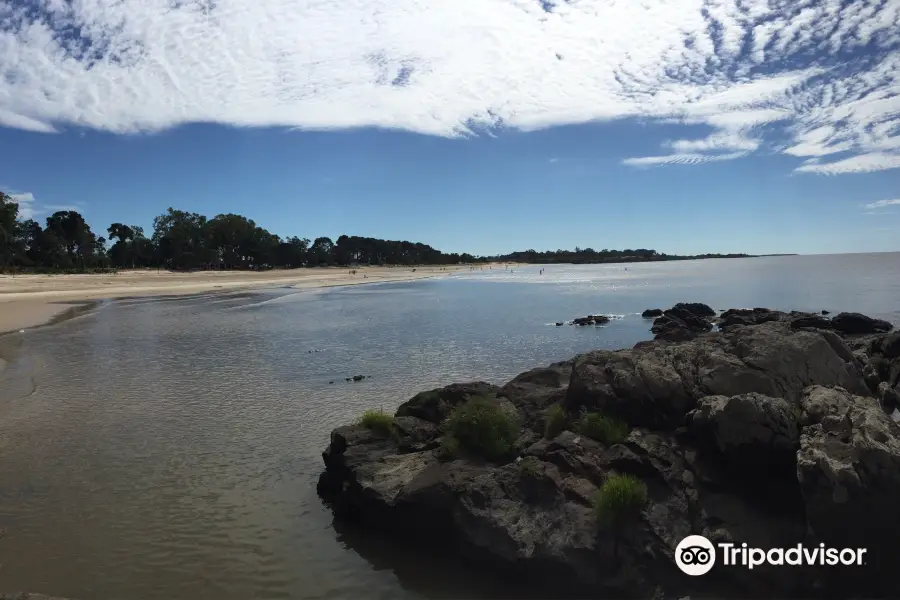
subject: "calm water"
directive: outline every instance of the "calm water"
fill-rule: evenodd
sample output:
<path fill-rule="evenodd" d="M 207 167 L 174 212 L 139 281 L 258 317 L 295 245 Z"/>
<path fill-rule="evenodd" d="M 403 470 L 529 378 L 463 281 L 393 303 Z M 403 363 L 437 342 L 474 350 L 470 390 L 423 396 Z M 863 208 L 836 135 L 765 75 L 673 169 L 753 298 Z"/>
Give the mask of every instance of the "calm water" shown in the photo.
<path fill-rule="evenodd" d="M 536 267 L 483 271 L 436 280 L 301 292 L 283 288 L 242 295 L 109 302 L 76 319 L 0 340 L 10 363 L 0 377 L 0 525 L 0 590 L 26 590 L 89 599 L 411 598 L 500 597 L 502 585 L 335 524 L 316 498 L 315 485 L 329 431 L 356 418 L 366 407 L 392 409 L 419 390 L 473 378 L 501 384 L 521 371 L 597 348 L 619 348 L 649 337 L 649 324 L 635 313 L 681 301 L 703 301 L 716 308 L 760 306 L 787 309 L 859 311 L 900 323 L 900 254 L 751 259 L 584 267 L 549 266 L 542 277 Z M 623 316 L 604 328 L 555 327 L 551 323 L 594 312 Z M 373 377 L 361 383 L 346 383 L 343 378 L 357 373 Z"/>

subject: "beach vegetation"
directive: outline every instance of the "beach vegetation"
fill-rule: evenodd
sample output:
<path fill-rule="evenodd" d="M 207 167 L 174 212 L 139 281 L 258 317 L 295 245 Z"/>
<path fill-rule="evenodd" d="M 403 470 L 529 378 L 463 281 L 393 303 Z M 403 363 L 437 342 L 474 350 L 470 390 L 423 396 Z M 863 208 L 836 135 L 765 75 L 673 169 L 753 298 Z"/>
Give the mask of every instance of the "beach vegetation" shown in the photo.
<path fill-rule="evenodd" d="M 608 477 L 595 494 L 592 500 L 595 515 L 598 525 L 603 528 L 610 530 L 613 536 L 614 548 L 614 556 L 618 559 L 618 550 L 620 541 L 626 531 L 640 519 L 640 515 L 648 500 L 648 491 L 645 483 L 635 476 L 628 474 L 613 474 Z"/>
<path fill-rule="evenodd" d="M 552 439 L 557 436 L 568 427 L 568 419 L 564 408 L 559 404 L 553 404 L 547 411 L 545 429 L 545 438 Z"/>
<path fill-rule="evenodd" d="M 594 412 L 588 412 L 582 416 L 577 425 L 577 431 L 582 434 L 596 441 L 609 445 L 620 443 L 627 437 L 630 430 L 626 422 Z"/>
<path fill-rule="evenodd" d="M 442 437 L 437 452 L 437 457 L 441 460 L 452 460 L 458 458 L 460 454 L 460 442 L 451 434 L 447 434 Z"/>
<path fill-rule="evenodd" d="M 518 415 L 501 407 L 491 399 L 476 396 L 455 408 L 448 419 L 447 430 L 457 440 L 462 451 L 493 461 L 501 462 L 510 458 L 514 451 L 515 445 L 520 433 L 521 427 Z"/>
<path fill-rule="evenodd" d="M 393 416 L 380 410 L 368 410 L 363 413 L 359 423 L 363 427 L 384 435 L 391 435 L 394 422 Z"/>

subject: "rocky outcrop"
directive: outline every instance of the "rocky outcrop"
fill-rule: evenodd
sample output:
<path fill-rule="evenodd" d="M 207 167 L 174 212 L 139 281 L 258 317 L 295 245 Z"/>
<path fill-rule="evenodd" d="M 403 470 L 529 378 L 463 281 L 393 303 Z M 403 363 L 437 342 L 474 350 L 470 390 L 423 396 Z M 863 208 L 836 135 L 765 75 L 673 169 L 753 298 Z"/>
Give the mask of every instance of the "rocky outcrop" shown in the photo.
<path fill-rule="evenodd" d="M 900 370 L 891 335 L 844 338 L 838 329 L 792 324 L 808 315 L 755 309 L 723 313 L 729 324 L 717 332 L 692 332 L 690 340 L 644 342 L 629 350 L 593 352 L 520 375 L 501 388 L 483 382 L 459 384 L 419 394 L 398 409 L 390 432 L 375 432 L 356 425 L 336 429 L 323 456 L 325 467 L 317 488 L 336 516 L 428 548 L 440 549 L 492 572 L 505 574 L 549 596 L 667 598 L 696 594 L 702 597 L 895 597 L 893 546 L 900 524 L 892 515 L 900 499 L 900 427 L 885 412 Z M 803 545 L 867 548 L 869 561 L 861 567 L 718 568 L 706 577 L 686 577 L 674 565 L 674 549 L 690 533 L 765 549 Z M 510 459 L 492 460 L 446 452 L 448 419 L 455 408 L 475 398 L 487 399 L 514 412 L 522 427 Z M 624 473 L 639 477 L 647 486 L 647 501 L 637 521 L 617 528 L 600 527 L 593 511 L 592 498 L 610 476 Z M 631 430 L 621 443 L 604 444 L 577 433 L 571 424 L 584 412 L 597 412 L 626 421 Z M 542 438 L 549 410 L 563 411 L 569 421 L 548 439 Z M 874 392 L 867 378 L 874 373 L 878 383 Z M 672 310 L 678 318 L 690 314 L 686 309 Z"/>
<path fill-rule="evenodd" d="M 610 322 L 610 317 L 603 315 L 587 315 L 589 316 L 574 319 L 572 322 L 573 325 L 581 326 L 592 325 L 604 325 Z"/>
<path fill-rule="evenodd" d="M 692 339 L 697 335 L 713 330 L 713 324 L 705 317 L 715 315 L 714 311 L 708 306 L 701 304 L 678 304 L 672 308 L 664 311 L 662 315 L 654 321 L 651 331 L 655 334 L 655 339 L 665 341 L 684 341 Z"/>
<path fill-rule="evenodd" d="M 892 324 L 886 321 L 872 318 L 858 313 L 840 313 L 831 319 L 831 324 L 834 329 L 846 334 L 867 334 L 888 332 L 893 328 Z"/>
<path fill-rule="evenodd" d="M 696 409 L 687 414 L 687 419 L 691 432 L 700 440 L 705 439 L 713 445 L 725 461 L 735 468 L 753 471 L 760 475 L 766 475 L 776 471 L 783 473 L 793 471 L 795 467 L 795 456 L 799 446 L 799 426 L 791 404 L 784 400 L 755 393 L 748 393 L 730 397 L 722 396 L 708 396 L 700 400 Z"/>
<path fill-rule="evenodd" d="M 499 387 L 483 382 L 472 382 L 470 383 L 453 384 L 440 389 L 420 393 L 404 404 L 397 411 L 396 416 L 414 417 L 437 424 L 443 421 L 454 407 L 461 404 L 474 397 L 496 397 L 499 390 Z"/>
<path fill-rule="evenodd" d="M 663 315 L 664 310 L 660 309 L 647 309 L 642 312 L 641 316 L 644 318 L 655 318 Z"/>

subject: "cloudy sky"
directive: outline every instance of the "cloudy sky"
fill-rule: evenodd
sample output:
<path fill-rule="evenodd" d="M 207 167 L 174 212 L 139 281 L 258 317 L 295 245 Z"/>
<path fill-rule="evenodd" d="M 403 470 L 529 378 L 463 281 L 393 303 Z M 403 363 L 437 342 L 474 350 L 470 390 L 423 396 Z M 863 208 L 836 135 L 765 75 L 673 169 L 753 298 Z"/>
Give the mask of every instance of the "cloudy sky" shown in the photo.
<path fill-rule="evenodd" d="M 900 0 L 341 0 L 0 0 L 0 185 L 20 198 L 24 213 L 41 217 L 60 206 L 80 208 L 98 231 L 114 220 L 148 225 L 167 205 L 208 213 L 239 211 L 280 233 L 311 236 L 349 234 L 415 239 L 449 250 L 484 253 L 532 247 L 650 247 L 665 251 L 823 252 L 900 250 Z"/>

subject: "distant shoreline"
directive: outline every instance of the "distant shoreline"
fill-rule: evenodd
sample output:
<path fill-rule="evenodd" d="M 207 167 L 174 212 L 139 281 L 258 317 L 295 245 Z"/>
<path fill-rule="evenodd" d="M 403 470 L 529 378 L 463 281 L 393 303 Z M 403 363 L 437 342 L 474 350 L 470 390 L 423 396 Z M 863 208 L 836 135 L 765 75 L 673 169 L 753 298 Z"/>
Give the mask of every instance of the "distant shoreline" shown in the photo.
<path fill-rule="evenodd" d="M 591 255 L 581 256 L 569 251 L 564 251 L 560 253 L 551 253 L 530 255 L 526 252 L 517 253 L 503 257 L 493 257 L 491 264 L 504 263 L 510 263 L 540 265 L 574 265 L 597 264 L 628 264 L 720 259 L 733 259 L 752 258 L 798 256 L 800 254 L 792 253 L 751 255 L 746 254 L 680 256 L 676 255 L 640 255 L 606 256 Z"/>
<path fill-rule="evenodd" d="M 122 271 L 115 273 L 63 275 L 0 275 L 0 335 L 43 325 L 67 318 L 69 311 L 79 312 L 86 305 L 92 305 L 99 300 L 162 296 L 180 296 L 211 292 L 226 292 L 278 286 L 288 286 L 295 289 L 310 289 L 427 279 L 469 270 L 470 266 L 453 265 L 449 266 L 405 267 L 389 267 L 324 268 L 259 271 L 208 271 L 184 273 L 150 270 Z"/>

